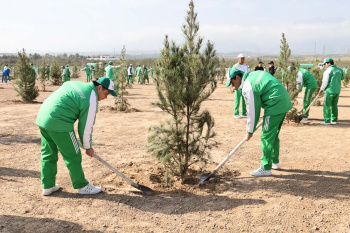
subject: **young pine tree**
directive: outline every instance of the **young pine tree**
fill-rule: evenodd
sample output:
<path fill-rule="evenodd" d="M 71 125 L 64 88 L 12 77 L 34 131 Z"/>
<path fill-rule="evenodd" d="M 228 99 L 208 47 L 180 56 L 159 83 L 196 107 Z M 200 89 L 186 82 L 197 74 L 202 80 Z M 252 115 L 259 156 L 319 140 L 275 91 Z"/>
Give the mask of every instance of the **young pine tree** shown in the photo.
<path fill-rule="evenodd" d="M 126 90 L 127 85 L 128 87 L 127 80 L 128 77 L 127 68 L 123 67 L 121 67 L 116 74 L 115 85 L 118 89 L 118 97 L 115 98 L 115 105 L 118 111 L 126 111 L 128 110 L 130 105 L 126 97 L 129 94 Z M 120 62 L 121 64 L 125 64 L 125 57 L 126 49 L 124 45 L 121 51 L 121 55 Z"/>
<path fill-rule="evenodd" d="M 42 91 L 45 92 L 46 90 L 46 81 L 47 75 L 46 77 L 47 71 L 46 72 L 47 66 L 46 61 L 47 60 L 43 59 L 43 62 L 40 68 L 40 75 L 39 77 L 42 88 Z"/>
<path fill-rule="evenodd" d="M 71 78 L 79 78 L 80 76 L 79 70 L 77 66 L 75 64 L 73 67 L 73 72 Z"/>
<path fill-rule="evenodd" d="M 344 87 L 347 87 L 350 81 L 350 68 L 348 68 L 344 74 L 344 78 L 343 83 Z"/>
<path fill-rule="evenodd" d="M 289 120 L 294 120 L 297 113 L 295 106 L 297 102 L 296 98 L 298 95 L 300 90 L 298 90 L 297 85 L 296 79 L 298 70 L 299 70 L 299 65 L 291 62 L 290 61 L 289 59 L 291 55 L 291 51 L 288 44 L 286 39 L 284 33 L 282 33 L 282 36 L 280 48 L 280 56 L 278 60 L 278 67 L 276 71 L 275 77 L 281 81 L 282 83 L 286 88 L 289 94 L 293 107 L 286 115 L 286 119 Z M 291 69 L 287 67 L 291 67 L 293 69 Z"/>
<path fill-rule="evenodd" d="M 193 1 L 190 1 L 185 23 L 182 28 L 183 33 L 186 40 L 182 46 L 178 46 L 173 42 L 169 43 L 168 36 L 165 36 L 164 47 L 158 60 L 155 72 L 156 76 L 154 80 L 159 100 L 153 104 L 169 114 L 171 118 L 166 123 L 159 126 L 153 126 L 148 130 L 152 133 L 148 136 L 148 151 L 163 163 L 165 170 L 165 180 L 168 181 L 167 174 L 179 176 L 183 183 L 187 176 L 188 170 L 191 165 L 197 162 L 207 162 L 209 155 L 208 149 L 217 144 L 213 140 L 215 134 L 212 130 L 214 125 L 214 120 L 211 116 L 210 112 L 206 110 L 200 111 L 201 104 L 211 95 L 216 88 L 216 82 L 214 77 L 209 74 L 214 73 L 216 62 L 216 53 L 212 44 L 208 41 L 205 50 L 201 53 L 201 48 L 203 39 L 198 36 L 199 25 L 197 21 L 197 13 L 194 12 L 194 6 Z"/>
<path fill-rule="evenodd" d="M 16 70 L 15 89 L 21 97 L 24 102 L 33 102 L 39 95 L 39 91 L 35 84 L 36 80 L 35 79 L 35 75 L 34 77 L 30 74 L 32 74 L 32 68 L 31 68 L 29 59 L 26 55 L 25 51 L 23 48 L 22 53 L 18 51 L 18 58 L 16 66 Z"/>
<path fill-rule="evenodd" d="M 61 85 L 62 83 L 62 70 L 60 66 L 58 65 L 57 58 L 55 58 L 54 62 L 51 68 L 51 79 L 52 85 Z"/>
<path fill-rule="evenodd" d="M 105 76 L 105 70 L 102 63 L 100 65 L 100 62 L 96 62 L 96 64 L 94 70 L 95 79 L 97 80 L 98 79 Z"/>

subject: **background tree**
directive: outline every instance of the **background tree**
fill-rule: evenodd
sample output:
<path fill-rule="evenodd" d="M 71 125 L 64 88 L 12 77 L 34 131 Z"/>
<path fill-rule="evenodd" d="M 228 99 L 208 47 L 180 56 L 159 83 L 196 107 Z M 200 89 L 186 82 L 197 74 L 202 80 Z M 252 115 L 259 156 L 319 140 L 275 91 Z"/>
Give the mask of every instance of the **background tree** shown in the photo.
<path fill-rule="evenodd" d="M 128 87 L 127 80 L 128 75 L 127 71 L 127 67 L 122 67 L 116 73 L 115 86 L 118 87 L 118 97 L 115 98 L 115 105 L 118 111 L 127 111 L 130 105 L 126 97 L 128 94 L 127 90 L 126 92 L 126 87 Z M 121 51 L 120 63 L 122 64 L 126 64 L 125 56 L 126 50 L 125 45 L 124 45 L 122 50 Z M 129 86 L 131 85 L 130 83 Z"/>
<path fill-rule="evenodd" d="M 350 68 L 348 68 L 344 74 L 344 77 L 343 84 L 346 88 L 347 87 L 350 81 Z"/>
<path fill-rule="evenodd" d="M 57 60 L 58 59 L 55 59 L 53 64 L 51 68 L 51 81 L 53 85 L 61 85 L 62 83 L 62 72 L 61 68 L 58 63 Z"/>
<path fill-rule="evenodd" d="M 31 75 L 32 70 L 30 64 L 29 58 L 27 57 L 24 49 L 23 48 L 22 53 L 18 51 L 18 59 L 16 64 L 15 77 L 16 75 L 15 84 L 15 89 L 17 92 L 21 97 L 24 102 L 33 102 L 39 95 L 39 91 L 35 84 L 35 79 L 36 78 Z"/>
<path fill-rule="evenodd" d="M 101 77 L 104 77 L 105 75 L 105 71 L 104 67 L 105 68 L 102 63 L 98 62 L 97 61 L 94 69 L 94 75 L 96 80 Z"/>
<path fill-rule="evenodd" d="M 39 77 L 42 88 L 42 91 L 45 92 L 46 90 L 46 81 L 47 67 L 46 60 L 44 59 L 42 64 L 40 68 L 40 75 Z"/>
<path fill-rule="evenodd" d="M 299 65 L 296 63 L 290 61 L 289 59 L 291 55 L 291 51 L 288 44 L 285 36 L 282 32 L 282 36 L 280 48 L 280 56 L 278 60 L 278 66 L 275 75 L 275 77 L 281 81 L 286 88 L 289 94 L 293 107 L 288 113 L 287 111 L 286 118 L 288 120 L 294 120 L 297 113 L 295 106 L 297 103 L 296 97 L 298 96 L 300 90 L 297 89 L 297 84 L 296 80 L 297 76 L 297 73 L 299 69 Z M 287 68 L 292 66 L 292 69 Z"/>
<path fill-rule="evenodd" d="M 78 65 L 74 65 L 73 68 L 73 70 L 71 78 L 79 78 L 80 76 L 79 70 L 77 66 Z"/>
<path fill-rule="evenodd" d="M 209 75 L 210 72 L 214 74 L 216 62 L 216 53 L 212 44 L 208 41 L 204 52 L 200 54 L 203 39 L 198 36 L 199 25 L 196 20 L 198 15 L 194 11 L 194 6 L 193 1 L 190 1 L 185 23 L 182 27 L 182 31 L 186 40 L 182 46 L 177 46 L 173 41 L 170 46 L 167 34 L 165 37 L 164 46 L 162 51 L 155 70 L 156 76 L 154 80 L 159 100 L 154 104 L 171 116 L 171 120 L 167 120 L 166 125 L 153 126 L 149 129 L 151 133 L 148 138 L 148 151 L 163 163 L 165 170 L 165 177 L 167 182 L 169 174 L 179 176 L 183 182 L 186 178 L 189 167 L 193 164 L 200 161 L 207 162 L 209 155 L 208 149 L 217 144 L 212 140 L 215 134 L 212 130 L 214 124 L 214 120 L 211 116 L 210 112 L 206 110 L 200 112 L 200 105 L 212 94 L 216 87 L 215 77 Z"/>

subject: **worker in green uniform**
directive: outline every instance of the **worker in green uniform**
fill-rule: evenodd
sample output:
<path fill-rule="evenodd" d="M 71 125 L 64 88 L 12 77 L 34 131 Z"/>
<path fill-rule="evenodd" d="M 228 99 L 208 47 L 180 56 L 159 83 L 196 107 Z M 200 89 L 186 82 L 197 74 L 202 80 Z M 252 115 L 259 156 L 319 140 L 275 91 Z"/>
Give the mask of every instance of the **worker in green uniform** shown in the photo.
<path fill-rule="evenodd" d="M 333 124 L 337 124 L 338 120 L 338 108 L 337 106 L 341 89 L 341 82 L 344 78 L 344 74 L 342 69 L 334 64 L 333 58 L 326 58 L 323 63 L 325 70 L 323 74 L 322 84 L 319 92 L 320 94 L 325 93 L 323 107 L 324 122 L 321 122 L 321 124 L 327 124 L 325 125 Z"/>
<path fill-rule="evenodd" d="M 147 80 L 147 84 L 149 84 L 149 80 L 148 73 L 149 69 L 145 66 L 143 66 L 143 75 L 142 84 L 145 84 L 146 79 Z"/>
<path fill-rule="evenodd" d="M 115 76 L 116 71 L 122 66 L 122 64 L 118 66 L 112 66 L 113 62 L 111 61 L 110 61 L 108 66 L 105 67 L 106 77 L 112 80 L 115 80 L 116 79 Z"/>
<path fill-rule="evenodd" d="M 36 70 L 34 66 L 33 67 L 33 63 L 29 64 L 31 65 L 31 74 L 32 80 L 37 80 L 37 81 L 39 80 L 35 77 L 37 77 L 36 74 Z"/>
<path fill-rule="evenodd" d="M 50 65 L 47 65 L 45 72 L 46 78 L 47 76 L 47 81 L 49 81 L 50 75 L 50 68 L 51 70 Z"/>
<path fill-rule="evenodd" d="M 92 72 L 89 66 L 87 64 L 86 67 L 80 70 L 83 71 L 85 70 L 86 74 L 86 82 L 91 82 L 92 78 L 91 74 Z"/>
<path fill-rule="evenodd" d="M 234 112 L 234 116 L 235 118 L 239 118 L 241 117 L 239 114 L 239 106 L 241 102 L 241 114 L 244 118 L 245 117 L 247 116 L 246 105 L 244 99 L 242 95 L 242 91 L 240 88 L 235 90 L 235 97 Z M 250 70 L 246 64 L 244 63 L 245 61 L 245 56 L 242 54 L 238 54 L 237 58 L 238 62 L 234 65 L 233 65 L 232 69 L 241 70 L 239 71 L 246 72 L 250 72 Z"/>
<path fill-rule="evenodd" d="M 297 74 L 297 82 L 298 88 L 301 92 L 301 87 L 303 87 L 305 88 L 304 92 L 303 107 L 303 112 L 307 109 L 310 104 L 312 96 L 317 87 L 318 87 L 317 82 L 315 78 L 312 74 L 312 73 L 307 70 L 303 68 L 299 68 L 299 70 Z M 308 120 L 309 112 L 308 110 L 305 114 L 304 112 L 304 116 L 303 120 Z"/>
<path fill-rule="evenodd" d="M 256 71 L 249 73 L 244 73 L 241 71 L 231 68 L 226 87 L 231 85 L 237 89 L 241 86 L 243 95 L 247 105 L 248 114 L 247 125 L 247 134 L 246 139 L 248 142 L 253 135 L 260 116 L 260 111 L 262 107 L 264 109 L 263 126 L 261 137 L 261 143 L 263 155 L 261 159 L 261 167 L 249 173 L 254 176 L 271 176 L 271 169 L 280 169 L 279 158 L 279 148 L 280 142 L 278 136 L 286 114 L 292 107 L 292 104 L 288 92 L 281 82 L 274 78 L 270 73 L 263 71 Z"/>
<path fill-rule="evenodd" d="M 71 71 L 68 64 L 67 65 L 64 69 L 64 65 L 63 68 L 63 74 L 64 80 L 63 80 L 64 82 L 69 81 L 70 81 L 70 77 Z"/>
<path fill-rule="evenodd" d="M 141 81 L 141 75 L 142 71 L 141 64 L 139 64 L 135 71 L 138 77 L 138 82 L 140 85 Z"/>
<path fill-rule="evenodd" d="M 102 77 L 96 81 L 85 83 L 77 81 L 67 81 L 58 89 L 44 101 L 37 116 L 36 123 L 39 127 L 41 135 L 41 178 L 43 190 L 42 195 L 49 195 L 60 188 L 55 182 L 57 171 L 58 152 L 59 150 L 68 169 L 74 189 L 78 189 L 78 194 L 95 194 L 102 191 L 101 187 L 96 187 L 89 183 L 85 178 L 81 163 L 82 159 L 81 153 L 74 130 L 74 124 L 78 119 L 78 131 L 80 140 L 83 147 L 86 151 L 86 154 L 93 157 L 94 151 L 92 144 L 92 137 L 93 127 L 98 107 L 98 102 L 106 98 L 109 94 L 117 96 L 114 90 L 114 82 L 106 77 Z"/>
<path fill-rule="evenodd" d="M 130 84 L 128 83 L 133 83 L 134 67 L 133 69 L 132 64 L 129 64 L 131 65 L 127 68 L 128 76 L 127 83 Z"/>

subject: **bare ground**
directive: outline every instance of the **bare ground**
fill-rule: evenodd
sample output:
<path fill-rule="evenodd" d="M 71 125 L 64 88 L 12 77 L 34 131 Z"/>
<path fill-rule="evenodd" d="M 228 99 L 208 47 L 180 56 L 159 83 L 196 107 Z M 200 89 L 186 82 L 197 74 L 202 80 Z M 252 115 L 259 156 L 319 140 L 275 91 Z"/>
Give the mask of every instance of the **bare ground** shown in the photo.
<path fill-rule="evenodd" d="M 244 138 L 246 119 L 233 119 L 233 94 L 221 84 L 203 107 L 208 108 L 215 119 L 216 140 L 221 143 L 219 147 L 211 151 L 212 161 L 205 169 L 200 169 L 191 182 L 182 185 L 177 181 L 169 188 L 162 183 L 162 166 L 145 149 L 149 127 L 164 121 L 168 116 L 157 108 L 149 105 L 157 99 L 154 85 L 135 85 L 130 91 L 129 101 L 133 110 L 129 113 L 117 113 L 108 107 L 114 105 L 114 100 L 110 97 L 100 103 L 100 110 L 97 116 L 93 137 L 96 153 L 130 178 L 155 190 L 154 195 L 144 195 L 129 185 L 98 161 L 85 155 L 83 157 L 83 165 L 86 177 L 92 184 L 103 186 L 103 193 L 92 196 L 80 196 L 72 187 L 68 172 L 60 156 L 57 181 L 62 188 L 51 196 L 45 198 L 41 194 L 40 169 L 40 134 L 35 122 L 36 116 L 41 104 L 57 87 L 49 86 L 47 92 L 41 92 L 36 104 L 22 104 L 11 85 L 0 84 L 0 150 L 1 154 L 0 167 L 0 232 L 207 232 L 350 232 L 350 130 L 350 88 L 342 89 L 339 102 L 339 124 L 328 126 L 318 125 L 322 119 L 322 106 L 311 107 L 310 121 L 299 124 L 284 123 L 281 133 L 281 153 L 280 157 L 282 170 L 273 172 L 273 177 L 255 178 L 248 174 L 259 166 L 261 157 L 260 136 L 261 129 L 256 132 L 251 140 L 243 145 L 219 172 L 218 176 L 201 186 L 195 184 L 195 180 L 204 172 L 211 170 Z M 299 109 L 301 108 L 302 96 L 299 96 Z M 84 81 L 85 75 L 78 79 Z"/>

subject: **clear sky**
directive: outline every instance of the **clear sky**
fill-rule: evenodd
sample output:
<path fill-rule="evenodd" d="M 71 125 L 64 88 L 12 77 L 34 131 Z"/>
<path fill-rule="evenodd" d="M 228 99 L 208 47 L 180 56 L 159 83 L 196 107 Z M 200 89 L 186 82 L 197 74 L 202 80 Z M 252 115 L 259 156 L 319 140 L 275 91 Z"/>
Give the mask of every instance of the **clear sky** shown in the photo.
<path fill-rule="evenodd" d="M 185 22 L 184 18 L 188 9 L 188 0 L 55 0 L 1 0 L 0 23 L 1 37 L 0 42 L 0 52 L 17 52 L 23 48 L 30 52 L 44 53 L 49 52 L 92 52 L 107 51 L 119 53 L 125 44 L 127 51 L 144 50 L 158 52 L 162 48 L 165 34 L 178 43 L 182 43 L 183 39 L 181 25 Z M 250 51 L 264 53 L 279 53 L 281 35 L 283 31 L 293 53 L 305 53 L 314 54 L 316 42 L 316 52 L 321 54 L 325 45 L 326 54 L 339 53 L 348 53 L 350 46 L 350 0 L 287 0 L 195 0 L 194 3 L 200 25 L 200 33 L 205 39 L 214 42 L 217 52 Z"/>

